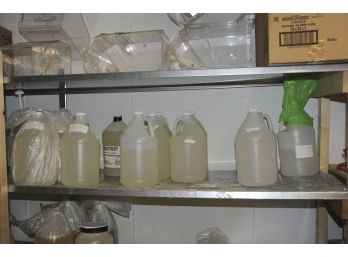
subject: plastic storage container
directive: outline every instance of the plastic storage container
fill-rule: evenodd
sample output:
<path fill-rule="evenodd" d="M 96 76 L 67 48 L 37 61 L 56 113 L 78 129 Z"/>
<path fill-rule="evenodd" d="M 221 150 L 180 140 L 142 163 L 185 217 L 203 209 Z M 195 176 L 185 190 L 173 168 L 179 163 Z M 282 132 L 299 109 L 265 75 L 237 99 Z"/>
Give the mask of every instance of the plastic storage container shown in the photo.
<path fill-rule="evenodd" d="M 177 182 L 190 182 L 190 183 L 202 181 L 207 177 L 208 164 L 207 151 L 207 134 L 204 128 L 195 115 L 194 112 L 184 112 L 182 116 L 176 120 L 173 131 L 173 135 L 171 139 L 171 179 Z"/>
<path fill-rule="evenodd" d="M 243 67 L 248 67 L 252 66 L 252 60 L 251 37 L 253 21 L 248 19 L 240 21 L 233 21 L 222 23 L 192 24 L 183 28 L 178 34 L 170 43 L 166 52 L 166 56 L 168 64 L 171 69 L 203 69 Z"/>
<path fill-rule="evenodd" d="M 151 125 L 154 131 L 155 138 L 157 139 L 158 145 L 158 161 L 159 181 L 163 181 L 169 178 L 170 174 L 170 135 L 167 130 L 165 126 L 165 118 L 161 115 L 149 114 L 148 117 L 148 122 L 152 124 Z"/>
<path fill-rule="evenodd" d="M 46 75 L 69 74 L 71 73 L 71 53 L 70 46 L 60 41 L 45 41 L 47 42 L 27 43 L 20 43 L 8 46 L 5 46 L 0 48 L 3 52 L 8 74 L 14 76 Z"/>
<path fill-rule="evenodd" d="M 63 136 L 61 140 L 62 150 L 61 149 L 62 163 L 61 180 L 64 185 L 71 186 L 87 186 L 99 184 L 99 142 L 95 137 L 92 132 L 86 119 L 85 113 L 76 113 L 75 119 L 70 126 L 69 130 Z"/>
<path fill-rule="evenodd" d="M 236 156 L 237 178 L 238 183 L 248 186 L 266 186 L 277 182 L 277 177 L 278 172 L 277 165 L 277 143 L 275 134 L 269 116 L 255 109 L 251 109 L 238 131 L 235 138 L 235 152 Z"/>
<path fill-rule="evenodd" d="M 19 32 L 27 41 L 32 42 L 55 40 L 59 40 L 68 44 L 72 50 L 72 57 L 75 61 L 81 59 L 81 53 L 89 46 L 90 40 L 89 34 L 82 15 L 77 13 L 30 13 L 22 14 L 18 25 Z"/>
<path fill-rule="evenodd" d="M 97 222 L 83 222 L 81 226 L 81 232 L 76 236 L 75 241 L 76 244 L 113 244 L 113 239 L 112 235 L 108 232 L 108 227 L 105 223 Z"/>
<path fill-rule="evenodd" d="M 102 136 L 103 147 L 104 167 L 104 173 L 106 179 L 111 178 L 120 177 L 120 138 L 122 133 L 127 126 L 122 120 L 122 116 L 117 116 L 113 118 L 113 122 L 103 131 Z"/>
<path fill-rule="evenodd" d="M 130 187 L 140 187 L 140 188 L 154 185 L 159 181 L 158 162 L 158 145 L 157 140 L 154 135 L 154 132 L 149 122 L 146 128 L 145 123 L 144 112 L 135 112 L 132 120 L 121 136 L 121 160 L 120 181 L 122 185 Z"/>
<path fill-rule="evenodd" d="M 168 39 L 164 31 L 160 30 L 156 30 L 154 31 L 148 31 L 123 33 L 101 34 L 95 38 L 95 39 L 84 55 L 84 68 L 87 73 L 120 72 L 135 71 L 151 71 L 167 69 L 167 67 L 163 55 L 168 43 Z"/>
<path fill-rule="evenodd" d="M 319 163 L 316 151 L 316 144 L 314 128 L 310 126 L 292 125 L 287 125 L 285 130 L 278 132 L 278 138 L 281 173 L 285 176 L 297 177 L 304 176 L 308 176 L 313 175 L 319 172 Z"/>

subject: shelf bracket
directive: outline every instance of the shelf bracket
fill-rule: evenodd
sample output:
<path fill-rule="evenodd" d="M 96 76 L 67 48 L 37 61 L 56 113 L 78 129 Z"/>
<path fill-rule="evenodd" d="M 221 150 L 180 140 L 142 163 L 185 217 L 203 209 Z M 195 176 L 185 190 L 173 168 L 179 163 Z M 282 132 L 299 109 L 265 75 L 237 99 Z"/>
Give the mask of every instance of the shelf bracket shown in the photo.
<path fill-rule="evenodd" d="M 67 105 L 67 101 L 66 90 L 65 91 L 66 87 L 66 83 L 67 85 L 66 81 L 59 81 L 59 88 L 58 92 L 59 96 L 59 109 L 63 109 L 62 108 L 66 109 Z"/>

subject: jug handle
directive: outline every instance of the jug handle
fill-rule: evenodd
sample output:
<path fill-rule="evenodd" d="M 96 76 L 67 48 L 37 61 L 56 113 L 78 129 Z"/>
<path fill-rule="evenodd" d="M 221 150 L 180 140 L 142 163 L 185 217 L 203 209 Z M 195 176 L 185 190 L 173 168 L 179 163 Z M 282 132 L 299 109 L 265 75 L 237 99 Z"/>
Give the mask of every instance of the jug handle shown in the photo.
<path fill-rule="evenodd" d="M 269 129 L 273 132 L 274 132 L 273 126 L 269 115 L 265 113 L 262 113 L 262 115 L 266 122 Z"/>
<path fill-rule="evenodd" d="M 182 118 L 180 116 L 179 118 L 175 120 L 173 128 L 173 134 L 176 135 L 180 132 L 181 132 L 183 124 Z M 180 126 L 180 130 L 179 128 Z"/>
<path fill-rule="evenodd" d="M 144 123 L 145 126 L 147 126 L 149 134 L 151 137 L 155 137 L 155 132 L 154 134 L 155 129 L 153 125 L 150 121 L 146 119 Z"/>

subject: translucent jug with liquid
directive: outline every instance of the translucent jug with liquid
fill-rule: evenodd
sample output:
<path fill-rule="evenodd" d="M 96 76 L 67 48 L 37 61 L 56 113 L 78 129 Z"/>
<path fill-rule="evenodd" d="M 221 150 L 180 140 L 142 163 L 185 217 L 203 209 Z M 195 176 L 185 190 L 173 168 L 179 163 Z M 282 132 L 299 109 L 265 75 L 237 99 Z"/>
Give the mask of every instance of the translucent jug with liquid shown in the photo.
<path fill-rule="evenodd" d="M 171 139 L 171 178 L 177 182 L 189 182 L 191 183 L 201 181 L 207 178 L 208 163 L 207 144 L 207 134 L 204 128 L 195 115 L 194 112 L 184 112 L 183 114 L 175 123 L 173 131 L 173 136 Z"/>
<path fill-rule="evenodd" d="M 264 186 L 272 184 L 277 181 L 277 175 L 278 171 L 277 166 L 277 146 L 276 137 L 269 116 L 256 109 L 251 109 L 238 131 L 235 137 L 235 153 L 236 157 L 237 179 L 238 183 L 248 186 Z"/>
<path fill-rule="evenodd" d="M 122 133 L 127 126 L 122 120 L 122 116 L 117 116 L 113 118 L 113 122 L 103 131 L 102 136 L 103 147 L 104 167 L 104 173 L 106 179 L 115 178 L 120 176 L 120 138 Z"/>
<path fill-rule="evenodd" d="M 316 150 L 316 145 L 315 134 L 313 126 L 309 126 L 301 125 L 293 124 L 295 125 L 287 125 L 286 128 L 278 133 L 279 154 L 280 158 L 280 168 L 282 175 L 286 176 L 295 177 L 308 176 L 313 175 L 319 172 L 319 165 Z"/>
<path fill-rule="evenodd" d="M 149 114 L 148 117 L 148 121 L 151 125 L 154 131 L 155 138 L 157 139 L 158 143 L 158 161 L 159 181 L 163 181 L 169 178 L 170 174 L 170 136 L 165 126 L 165 119 L 163 115 L 162 116 L 153 114 Z"/>
<path fill-rule="evenodd" d="M 86 113 L 76 113 L 75 119 L 70 126 L 69 130 L 65 132 L 61 140 L 62 147 L 61 152 L 62 157 L 61 174 L 62 184 L 69 186 L 87 186 L 99 184 L 99 142 L 95 137 L 86 119 Z"/>
<path fill-rule="evenodd" d="M 142 112 L 135 112 L 132 120 L 122 134 L 120 139 L 121 153 L 120 181 L 122 185 L 129 187 L 136 187 L 141 188 L 151 186 L 155 184 L 159 181 L 158 162 L 158 145 L 157 140 L 154 135 L 154 132 L 149 122 L 146 127 L 144 113 Z"/>

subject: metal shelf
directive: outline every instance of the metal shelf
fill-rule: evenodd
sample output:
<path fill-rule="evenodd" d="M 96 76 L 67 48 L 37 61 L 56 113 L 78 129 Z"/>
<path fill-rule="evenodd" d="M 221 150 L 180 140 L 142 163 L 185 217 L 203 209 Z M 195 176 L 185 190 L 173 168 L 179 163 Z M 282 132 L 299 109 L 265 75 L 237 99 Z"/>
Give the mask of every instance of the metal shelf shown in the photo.
<path fill-rule="evenodd" d="M 246 199 L 281 200 L 287 199 L 306 200 L 331 200 L 348 199 L 348 188 L 333 176 L 328 174 L 321 173 L 313 177 L 300 180 L 279 177 L 279 181 L 275 184 L 267 187 L 260 187 L 256 188 L 241 186 L 236 182 L 236 171 L 216 171 L 210 173 L 207 181 L 195 184 L 176 183 L 170 180 L 163 182 L 151 187 L 143 189 L 125 188 L 118 181 L 112 182 L 103 182 L 97 186 L 89 187 L 67 187 L 62 185 L 44 186 L 20 186 L 9 184 L 9 197 L 23 199 L 38 195 L 42 199 L 48 196 L 56 195 L 57 196 L 76 196 L 126 198 L 144 198 L 201 199 Z"/>
<path fill-rule="evenodd" d="M 123 91 L 146 91 L 196 89 L 216 88 L 225 87 L 239 87 L 262 86 L 275 84 L 281 85 L 285 77 L 296 74 L 316 74 L 348 70 L 348 62 L 341 64 L 329 64 L 301 65 L 247 68 L 221 69 L 193 70 L 165 71 L 124 72 L 116 73 L 81 74 L 59 75 L 33 76 L 28 76 L 6 77 L 4 81 L 7 84 L 5 88 L 5 94 L 11 94 L 18 86 L 18 84 L 26 83 L 25 88 L 27 94 L 56 94 L 58 89 L 57 83 L 49 83 L 60 81 L 69 82 L 64 90 L 67 94 L 96 92 Z M 96 86 L 95 83 L 88 83 L 92 81 L 104 82 Z M 74 83 L 83 81 L 85 83 Z"/>

